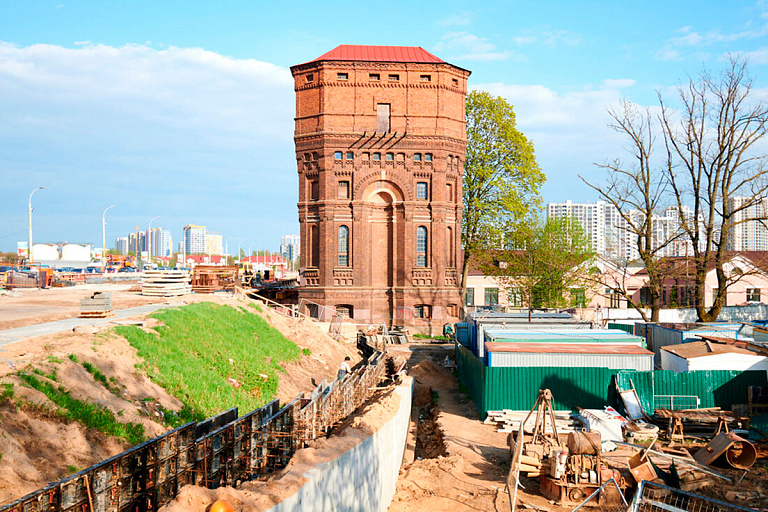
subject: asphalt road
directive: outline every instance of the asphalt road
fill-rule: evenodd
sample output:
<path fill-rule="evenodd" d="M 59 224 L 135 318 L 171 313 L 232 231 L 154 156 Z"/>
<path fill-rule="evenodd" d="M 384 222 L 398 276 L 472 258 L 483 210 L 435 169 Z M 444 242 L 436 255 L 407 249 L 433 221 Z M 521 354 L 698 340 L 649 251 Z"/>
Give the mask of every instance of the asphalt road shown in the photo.
<path fill-rule="evenodd" d="M 137 315 L 149 313 L 170 306 L 167 304 L 151 304 L 142 306 L 117 310 L 114 311 L 114 316 L 107 318 L 72 318 L 51 322 L 38 324 L 0 331 L 0 347 L 29 338 L 73 330 L 76 326 L 99 326 L 107 324 L 115 320 L 127 318 Z"/>

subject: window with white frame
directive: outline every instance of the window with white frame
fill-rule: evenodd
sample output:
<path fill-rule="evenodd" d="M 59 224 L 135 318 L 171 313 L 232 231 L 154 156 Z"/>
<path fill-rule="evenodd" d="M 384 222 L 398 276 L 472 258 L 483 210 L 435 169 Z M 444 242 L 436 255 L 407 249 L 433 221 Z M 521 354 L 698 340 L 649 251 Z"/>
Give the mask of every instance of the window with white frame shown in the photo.
<path fill-rule="evenodd" d="M 417 228 L 416 253 L 416 266 L 421 267 L 427 267 L 427 252 L 428 248 L 427 233 L 427 228 L 424 226 L 420 226 Z"/>

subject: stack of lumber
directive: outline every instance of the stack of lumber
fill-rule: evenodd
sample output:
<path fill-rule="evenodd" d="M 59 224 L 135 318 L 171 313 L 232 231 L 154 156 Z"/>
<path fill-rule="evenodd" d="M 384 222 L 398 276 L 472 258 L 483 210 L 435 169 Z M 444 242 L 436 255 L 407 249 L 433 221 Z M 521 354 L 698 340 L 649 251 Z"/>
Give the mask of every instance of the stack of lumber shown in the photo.
<path fill-rule="evenodd" d="M 82 299 L 80 301 L 80 318 L 104 318 L 113 315 L 112 308 L 111 293 L 95 292 L 91 297 Z"/>
<path fill-rule="evenodd" d="M 143 272 L 141 287 L 141 295 L 167 297 L 180 296 L 186 294 L 191 293 L 190 276 L 189 272 L 180 270 L 149 270 Z"/>
<path fill-rule="evenodd" d="M 531 412 L 529 411 L 515 411 L 504 409 L 496 411 L 488 411 L 488 415 L 485 421 L 486 424 L 496 424 L 498 432 L 506 433 L 517 432 L 521 421 Z M 570 417 L 570 412 L 561 411 L 555 413 L 555 421 L 558 434 L 567 434 L 573 431 L 581 430 L 581 426 Z M 526 434 L 532 434 L 536 420 L 536 411 L 528 419 L 524 426 L 524 430 Z M 545 433 L 552 433 L 550 418 L 547 416 L 546 428 Z"/>

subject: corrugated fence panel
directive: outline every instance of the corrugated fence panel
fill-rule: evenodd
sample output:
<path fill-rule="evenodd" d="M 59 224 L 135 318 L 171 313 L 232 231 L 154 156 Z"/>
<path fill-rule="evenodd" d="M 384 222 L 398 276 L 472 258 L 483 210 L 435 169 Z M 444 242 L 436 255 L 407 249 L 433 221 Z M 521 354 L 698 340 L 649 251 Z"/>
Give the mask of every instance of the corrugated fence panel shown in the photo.
<path fill-rule="evenodd" d="M 621 330 L 630 334 L 634 334 L 634 324 L 627 324 L 613 323 L 609 322 L 607 325 L 608 330 L 609 329 L 616 329 Z"/>
<path fill-rule="evenodd" d="M 474 355 L 470 350 L 457 344 L 456 355 L 457 368 L 460 382 L 466 387 L 472 399 L 484 419 L 485 416 L 483 407 L 484 393 L 484 387 L 486 368 L 481 360 Z"/>
<path fill-rule="evenodd" d="M 729 411 L 734 404 L 742 404 L 747 403 L 747 390 L 749 386 L 767 386 L 768 382 L 765 371 L 750 371 L 740 372 L 736 371 L 716 370 L 684 372 L 677 372 L 659 370 L 650 372 L 621 371 L 617 375 L 617 382 L 620 388 L 625 390 L 631 387 L 630 378 L 634 385 L 646 414 L 653 414 L 654 410 L 653 395 L 687 395 L 698 396 L 700 400 L 699 408 L 720 407 Z"/>
<path fill-rule="evenodd" d="M 516 410 L 529 410 L 534 404 L 538 396 L 539 389 L 550 389 L 555 399 L 555 408 L 559 410 L 574 410 L 578 407 L 587 408 L 602 408 L 611 403 L 609 395 L 611 380 L 616 371 L 605 368 L 532 367 L 528 368 L 493 367 L 486 368 L 485 407 L 480 411 L 483 418 L 489 410 L 509 409 Z"/>

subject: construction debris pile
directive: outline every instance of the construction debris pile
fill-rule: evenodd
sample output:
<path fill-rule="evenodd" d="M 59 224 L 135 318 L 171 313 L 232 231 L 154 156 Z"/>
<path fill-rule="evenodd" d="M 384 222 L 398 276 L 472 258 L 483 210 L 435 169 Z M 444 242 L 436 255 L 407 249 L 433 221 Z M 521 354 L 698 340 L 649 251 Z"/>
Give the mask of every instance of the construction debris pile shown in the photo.
<path fill-rule="evenodd" d="M 101 292 L 95 292 L 91 297 L 82 299 L 80 301 L 80 318 L 105 318 L 113 315 L 112 298 L 111 293 Z"/>
<path fill-rule="evenodd" d="M 768 485 L 763 483 L 768 475 L 764 464 L 755 465 L 760 457 L 768 458 L 768 450 L 751 443 L 750 438 L 768 439 L 762 432 L 751 430 L 749 419 L 720 409 L 697 410 L 657 410 L 652 418 L 635 409 L 631 398 L 625 401 L 627 412 L 625 416 L 608 406 L 604 410 L 580 409 L 578 414 L 566 415 L 554 412 L 552 392 L 543 388 L 530 412 L 495 411 L 490 413 L 485 423 L 496 423 L 500 431 L 509 432 L 511 467 L 508 490 L 514 511 L 518 486 L 529 489 L 531 485 L 524 478 L 538 479 L 539 493 L 555 504 L 576 509 L 587 506 L 610 510 L 730 511 L 747 510 L 739 505 L 766 507 L 768 503 Z M 690 426 L 695 435 L 685 432 Z"/>
<path fill-rule="evenodd" d="M 146 270 L 143 274 L 141 282 L 141 294 L 147 296 L 174 297 L 191 293 L 190 276 L 189 272 L 185 270 Z"/>

